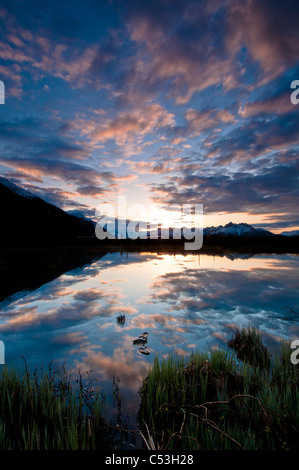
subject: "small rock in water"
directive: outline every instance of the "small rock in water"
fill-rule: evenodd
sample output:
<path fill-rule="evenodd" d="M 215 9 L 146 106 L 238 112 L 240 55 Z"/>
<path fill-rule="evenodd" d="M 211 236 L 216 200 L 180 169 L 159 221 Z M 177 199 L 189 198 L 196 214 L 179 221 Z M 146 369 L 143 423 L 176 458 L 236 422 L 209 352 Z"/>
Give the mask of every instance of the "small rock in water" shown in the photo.
<path fill-rule="evenodd" d="M 139 334 L 139 338 L 147 338 L 149 334 L 148 332 L 145 332 L 140 335 Z"/>
<path fill-rule="evenodd" d="M 150 354 L 150 350 L 146 347 L 141 347 L 140 349 L 139 347 L 139 352 L 142 354 L 148 355 Z"/>
<path fill-rule="evenodd" d="M 147 340 L 146 338 L 140 338 L 133 340 L 133 344 L 138 344 L 136 345 L 140 344 L 144 344 L 148 341 Z"/>

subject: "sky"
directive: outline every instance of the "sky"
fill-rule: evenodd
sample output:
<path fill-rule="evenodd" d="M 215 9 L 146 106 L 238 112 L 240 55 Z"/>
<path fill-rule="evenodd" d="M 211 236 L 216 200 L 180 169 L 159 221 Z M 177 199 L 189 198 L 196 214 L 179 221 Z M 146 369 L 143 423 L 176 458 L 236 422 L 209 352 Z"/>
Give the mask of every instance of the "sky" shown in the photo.
<path fill-rule="evenodd" d="M 116 204 L 119 196 L 125 196 L 128 204 L 142 204 L 145 211 L 167 226 L 178 224 L 179 208 L 186 204 L 203 204 L 204 226 L 244 222 L 278 233 L 285 230 L 299 229 L 298 188 L 299 105 L 291 103 L 291 82 L 299 79 L 299 10 L 296 0 L 196 0 L 106 1 L 82 0 L 0 0 L 0 78 L 5 86 L 5 104 L 0 105 L 0 173 L 8 179 L 65 210 L 77 209 L 96 220 L 96 208 L 101 204 Z M 136 208 L 135 217 L 142 217 Z"/>

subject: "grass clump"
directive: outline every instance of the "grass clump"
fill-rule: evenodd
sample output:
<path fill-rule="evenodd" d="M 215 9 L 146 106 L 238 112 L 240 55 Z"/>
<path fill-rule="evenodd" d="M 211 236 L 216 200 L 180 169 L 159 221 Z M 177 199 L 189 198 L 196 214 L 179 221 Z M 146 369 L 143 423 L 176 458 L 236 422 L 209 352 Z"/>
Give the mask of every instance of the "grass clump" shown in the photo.
<path fill-rule="evenodd" d="M 236 332 L 235 353 L 228 351 L 214 351 L 210 354 L 194 353 L 188 359 L 174 356 L 162 361 L 156 359 L 152 368 L 143 383 L 141 393 L 140 422 L 144 430 L 142 434 L 147 448 L 170 450 L 215 449 L 224 450 L 228 449 L 267 450 L 299 449 L 299 368 L 290 362 L 290 347 L 285 343 L 280 353 L 272 359 L 263 345 L 259 333 L 250 329 Z M 242 355 L 237 354 L 241 345 Z M 250 345 L 246 346 L 246 337 Z"/>
<path fill-rule="evenodd" d="M 269 353 L 266 348 L 263 344 L 262 339 L 260 333 L 257 329 L 250 327 L 246 328 L 235 328 L 234 334 L 232 338 L 227 342 L 227 346 L 235 350 L 237 356 L 240 360 L 249 362 L 250 364 L 264 368 L 269 368 L 270 364 L 270 357 Z"/>
<path fill-rule="evenodd" d="M 83 383 L 81 373 L 74 381 L 76 386 L 72 385 L 72 380 L 63 367 L 58 378 L 49 365 L 49 370 L 29 372 L 26 367 L 23 374 L 4 367 L 0 376 L 0 450 L 78 450 L 101 449 L 107 447 L 107 434 L 105 429 L 104 410 L 104 401 L 102 395 L 92 390 L 92 380 L 89 375 L 87 383 Z"/>

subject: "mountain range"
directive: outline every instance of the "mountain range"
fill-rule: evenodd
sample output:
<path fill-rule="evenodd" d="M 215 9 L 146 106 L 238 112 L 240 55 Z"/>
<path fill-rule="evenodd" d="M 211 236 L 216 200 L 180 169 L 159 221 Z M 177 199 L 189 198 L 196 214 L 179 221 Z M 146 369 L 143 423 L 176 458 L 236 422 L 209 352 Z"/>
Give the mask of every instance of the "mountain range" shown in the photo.
<path fill-rule="evenodd" d="M 203 229 L 203 235 L 210 236 L 216 235 L 225 236 L 230 236 L 237 237 L 235 236 L 252 237 L 269 237 L 274 236 L 274 234 L 266 230 L 259 228 L 255 228 L 248 224 L 244 223 L 240 223 L 238 224 L 230 222 L 224 226 L 221 225 L 216 227 L 212 226 L 213 227 L 208 227 Z"/>
<path fill-rule="evenodd" d="M 280 234 L 281 235 L 289 237 L 295 237 L 299 236 L 299 230 L 294 230 L 296 231 L 285 231 Z"/>
<path fill-rule="evenodd" d="M 2 225 L 0 233 L 0 240 L 5 244 L 42 245 L 61 243 L 66 244 L 78 243 L 79 238 L 87 238 L 99 242 L 95 236 L 95 222 L 89 219 L 81 212 L 77 210 L 65 211 L 11 182 L 5 178 L 0 177 L 0 187 L 1 217 Z M 255 238 L 262 239 L 277 238 L 272 232 L 259 228 L 255 228 L 245 223 L 230 223 L 223 225 L 203 228 L 203 236 L 207 239 L 218 239 Z M 299 236 L 299 231 L 281 232 L 282 237 L 277 237 L 282 239 Z M 173 229 L 169 229 L 171 239 Z"/>

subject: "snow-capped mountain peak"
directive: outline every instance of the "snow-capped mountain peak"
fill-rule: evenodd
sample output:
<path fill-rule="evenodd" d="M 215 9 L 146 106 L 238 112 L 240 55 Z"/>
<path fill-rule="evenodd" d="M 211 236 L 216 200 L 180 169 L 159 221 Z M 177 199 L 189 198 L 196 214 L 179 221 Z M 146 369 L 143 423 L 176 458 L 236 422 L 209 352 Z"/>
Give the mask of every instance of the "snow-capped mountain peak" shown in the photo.
<path fill-rule="evenodd" d="M 75 216 L 82 219 L 88 220 L 87 218 L 81 211 L 77 210 L 70 210 L 66 212 L 69 214 Z"/>
<path fill-rule="evenodd" d="M 272 233 L 260 228 L 255 228 L 248 224 L 244 223 L 240 223 L 238 224 L 230 222 L 224 226 L 221 225 L 217 227 L 211 226 L 213 227 L 208 227 L 203 230 L 203 235 L 211 235 L 232 236 L 268 236 Z"/>
<path fill-rule="evenodd" d="M 280 235 L 291 237 L 299 236 L 299 230 L 294 230 L 296 231 L 285 231 L 280 233 Z"/>
<path fill-rule="evenodd" d="M 67 211 L 67 213 L 78 218 L 86 221 L 91 222 L 95 225 L 95 222 L 87 217 L 79 210 L 73 209 L 75 210 L 71 210 Z"/>
<path fill-rule="evenodd" d="M 9 189 L 18 195 L 28 199 L 37 199 L 38 197 L 30 192 L 19 187 L 10 181 L 3 177 L 0 177 L 0 184 L 1 184 Z"/>

